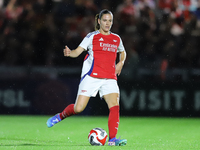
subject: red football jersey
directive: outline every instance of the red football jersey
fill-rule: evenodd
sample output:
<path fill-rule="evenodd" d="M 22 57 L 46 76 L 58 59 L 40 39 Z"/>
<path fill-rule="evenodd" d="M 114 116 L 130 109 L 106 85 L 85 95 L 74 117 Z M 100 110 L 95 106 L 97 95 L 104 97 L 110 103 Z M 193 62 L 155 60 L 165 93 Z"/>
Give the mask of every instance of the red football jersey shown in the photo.
<path fill-rule="evenodd" d="M 83 78 L 84 76 L 89 75 L 93 77 L 100 78 L 117 79 L 115 72 L 115 63 L 117 55 L 117 52 L 121 52 L 125 50 L 121 39 L 117 34 L 111 33 L 109 35 L 105 35 L 101 34 L 98 30 L 93 32 L 89 33 L 83 40 L 79 46 L 83 47 L 86 50 L 88 50 L 88 54 L 87 54 L 83 64 L 82 72 L 81 77 Z"/>

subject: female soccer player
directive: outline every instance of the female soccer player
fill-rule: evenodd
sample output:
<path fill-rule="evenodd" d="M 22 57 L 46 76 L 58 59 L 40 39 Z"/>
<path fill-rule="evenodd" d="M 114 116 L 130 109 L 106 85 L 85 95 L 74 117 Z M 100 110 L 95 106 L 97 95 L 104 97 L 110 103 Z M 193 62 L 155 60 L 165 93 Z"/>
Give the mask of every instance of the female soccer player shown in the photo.
<path fill-rule="evenodd" d="M 85 50 L 89 51 L 85 58 L 82 69 L 81 79 L 75 104 L 71 104 L 66 107 L 62 112 L 52 117 L 47 120 L 47 126 L 51 127 L 62 120 L 68 117 L 79 113 L 83 111 L 88 103 L 90 97 L 95 97 L 98 91 L 101 97 L 104 98 L 108 106 L 109 110 L 108 124 L 109 134 L 109 138 L 108 145 L 122 146 L 127 144 L 127 139 L 117 139 L 116 136 L 118 130 L 119 120 L 119 88 L 117 82 L 117 76 L 115 75 L 120 75 L 126 57 L 126 53 L 121 39 L 117 34 L 110 32 L 111 27 L 113 23 L 113 15 L 111 11 L 105 9 L 96 15 L 95 22 L 95 29 L 96 31 L 89 33 L 75 50 L 70 50 L 66 45 L 64 51 L 64 56 L 71 57 L 77 57 Z M 115 64 L 117 53 L 118 52 L 120 53 L 119 62 Z"/>

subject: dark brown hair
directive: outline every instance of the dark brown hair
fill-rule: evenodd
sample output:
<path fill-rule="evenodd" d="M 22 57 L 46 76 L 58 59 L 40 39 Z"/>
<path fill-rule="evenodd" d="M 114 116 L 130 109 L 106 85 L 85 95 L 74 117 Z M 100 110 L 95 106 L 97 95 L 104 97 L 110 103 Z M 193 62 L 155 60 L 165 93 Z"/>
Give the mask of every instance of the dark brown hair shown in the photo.
<path fill-rule="evenodd" d="M 103 9 L 100 13 L 95 16 L 95 31 L 100 29 L 100 26 L 98 22 L 98 19 L 101 19 L 104 14 L 109 14 L 113 15 L 112 12 L 106 9 Z"/>

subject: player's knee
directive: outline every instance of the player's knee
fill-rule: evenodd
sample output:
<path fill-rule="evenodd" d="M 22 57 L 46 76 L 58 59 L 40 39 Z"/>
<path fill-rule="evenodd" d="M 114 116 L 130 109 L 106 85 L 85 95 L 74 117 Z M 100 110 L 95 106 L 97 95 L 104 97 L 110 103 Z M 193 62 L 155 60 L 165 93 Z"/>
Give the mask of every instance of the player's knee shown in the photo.
<path fill-rule="evenodd" d="M 110 108 L 115 106 L 119 106 L 119 104 L 116 100 L 116 102 L 111 102 L 107 103 L 108 107 Z"/>
<path fill-rule="evenodd" d="M 119 103 L 117 102 L 115 102 L 111 104 L 110 107 L 119 106 Z"/>

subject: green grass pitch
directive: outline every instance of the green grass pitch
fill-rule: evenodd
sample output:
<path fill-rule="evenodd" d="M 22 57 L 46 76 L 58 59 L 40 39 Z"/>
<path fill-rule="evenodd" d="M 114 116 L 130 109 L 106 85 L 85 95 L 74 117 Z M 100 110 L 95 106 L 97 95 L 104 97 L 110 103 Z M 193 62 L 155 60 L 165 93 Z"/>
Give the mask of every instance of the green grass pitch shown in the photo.
<path fill-rule="evenodd" d="M 122 147 L 111 147 L 106 145 L 104 146 L 91 146 L 88 141 L 87 137 L 89 132 L 92 128 L 99 127 L 104 128 L 108 132 L 107 122 L 108 118 L 106 117 L 95 117 L 75 116 L 68 118 L 57 124 L 51 128 L 47 128 L 46 121 L 50 116 L 34 116 L 0 115 L 0 150 L 4 150 L 8 149 L 13 150 L 78 150 L 113 150 L 117 149 L 134 150 L 192 150 L 190 149 L 199 150 L 200 148 L 200 118 L 164 118 L 142 117 L 121 117 L 120 122 L 119 129 L 117 137 L 126 138 L 127 140 L 127 145 Z"/>

